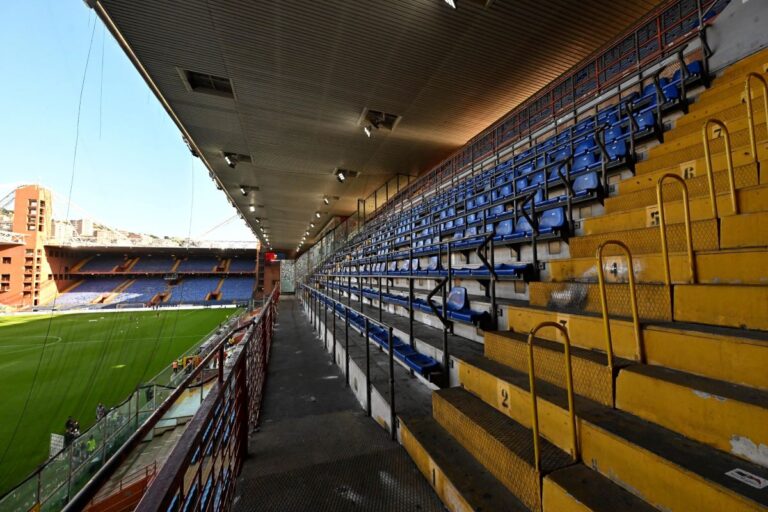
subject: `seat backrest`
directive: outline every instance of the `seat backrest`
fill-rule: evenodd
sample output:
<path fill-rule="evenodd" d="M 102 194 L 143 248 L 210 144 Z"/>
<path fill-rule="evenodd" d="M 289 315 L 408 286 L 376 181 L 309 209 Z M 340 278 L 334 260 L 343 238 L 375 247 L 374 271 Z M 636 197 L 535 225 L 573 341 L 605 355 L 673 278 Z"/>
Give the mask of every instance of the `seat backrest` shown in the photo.
<path fill-rule="evenodd" d="M 410 266 L 412 270 L 419 270 L 420 266 L 420 260 L 417 258 L 415 258 L 411 260 Z"/>
<path fill-rule="evenodd" d="M 623 136 L 623 130 L 621 126 L 617 124 L 617 125 L 612 126 L 605 131 L 605 144 L 609 144 Z"/>
<path fill-rule="evenodd" d="M 505 213 L 505 206 L 500 204 L 495 206 L 491 208 L 489 214 L 492 215 L 499 215 Z"/>
<path fill-rule="evenodd" d="M 599 183 L 596 172 L 591 172 L 576 178 L 573 183 L 573 190 L 577 193 L 583 191 L 593 191 L 597 189 L 599 185 Z"/>
<path fill-rule="evenodd" d="M 478 231 L 478 228 L 475 226 L 471 226 L 473 227 L 469 227 L 466 231 L 466 236 L 469 236 L 476 235 Z"/>
<path fill-rule="evenodd" d="M 468 199 L 466 205 L 467 210 L 473 209 L 475 206 L 475 199 Z"/>
<path fill-rule="evenodd" d="M 516 186 L 518 189 L 518 190 L 526 187 L 528 183 L 528 182 L 527 178 L 521 178 L 517 180 L 516 181 Z"/>
<path fill-rule="evenodd" d="M 530 186 L 537 185 L 545 182 L 545 175 L 544 171 L 539 171 L 532 176 L 530 180 Z"/>
<path fill-rule="evenodd" d="M 555 208 L 550 210 L 545 211 L 541 216 L 539 222 L 539 227 L 544 227 L 559 228 L 565 225 L 565 217 L 564 213 L 563 208 Z"/>
<path fill-rule="evenodd" d="M 458 227 L 464 225 L 465 221 L 464 217 L 458 217 L 454 222 L 454 226 Z"/>
<path fill-rule="evenodd" d="M 498 223 L 496 227 L 496 234 L 504 236 L 511 234 L 513 231 L 513 222 L 511 219 L 507 219 Z"/>
<path fill-rule="evenodd" d="M 576 173 L 585 169 L 590 165 L 595 162 L 595 158 L 593 152 L 587 152 L 577 157 L 574 161 L 572 169 L 572 172 Z"/>
<path fill-rule="evenodd" d="M 551 155 L 551 162 L 558 162 L 567 159 L 570 155 L 570 147 L 561 147 L 553 152 Z"/>
<path fill-rule="evenodd" d="M 397 269 L 397 261 L 390 261 L 388 265 L 388 270 L 393 271 Z"/>
<path fill-rule="evenodd" d="M 517 221 L 515 231 L 518 232 L 523 232 L 532 231 L 532 227 L 528 221 L 524 216 L 520 216 Z"/>
<path fill-rule="evenodd" d="M 450 292 L 447 298 L 446 304 L 448 309 L 455 311 L 461 310 L 468 306 L 467 290 L 463 287 L 453 287 Z"/>
<path fill-rule="evenodd" d="M 595 141 L 593 137 L 588 137 L 580 142 L 576 147 L 574 153 L 576 155 L 587 152 L 593 149 L 596 145 Z"/>
<path fill-rule="evenodd" d="M 433 271 L 438 269 L 438 256 L 431 256 L 429 259 L 429 263 L 427 269 L 428 270 Z"/>
<path fill-rule="evenodd" d="M 462 231 L 456 231 L 454 234 L 453 239 L 460 239 L 464 237 L 464 232 Z"/>
<path fill-rule="evenodd" d="M 488 196 L 487 194 L 483 194 L 477 197 L 477 205 L 480 206 L 484 205 L 488 203 Z"/>

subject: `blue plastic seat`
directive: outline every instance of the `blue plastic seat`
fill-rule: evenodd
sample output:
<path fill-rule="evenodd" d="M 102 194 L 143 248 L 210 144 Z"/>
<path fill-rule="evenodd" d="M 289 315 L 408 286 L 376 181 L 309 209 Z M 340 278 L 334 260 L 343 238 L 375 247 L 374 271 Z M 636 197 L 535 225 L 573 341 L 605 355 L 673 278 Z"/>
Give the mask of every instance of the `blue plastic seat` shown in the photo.
<path fill-rule="evenodd" d="M 489 209 L 487 214 L 486 219 L 493 219 L 502 215 L 505 213 L 505 206 L 500 204 L 501 205 L 496 205 L 492 207 Z"/>
<path fill-rule="evenodd" d="M 550 233 L 556 230 L 562 229 L 566 225 L 564 208 L 560 207 L 559 208 L 555 208 L 545 211 L 541 216 L 539 220 L 539 234 L 545 234 Z"/>
<path fill-rule="evenodd" d="M 494 237 L 494 241 L 500 241 L 513 234 L 514 228 L 514 224 L 512 219 L 508 219 L 500 222 L 496 225 L 496 234 Z"/>
<path fill-rule="evenodd" d="M 571 171 L 572 174 L 576 174 L 583 171 L 587 170 L 591 167 L 596 164 L 597 160 L 593 152 L 588 152 L 578 156 L 574 159 L 573 164 Z"/>
<path fill-rule="evenodd" d="M 473 311 L 470 307 L 466 288 L 462 287 L 453 287 L 450 291 L 446 301 L 448 318 L 468 323 L 476 323 L 484 316 L 488 314 L 484 312 Z"/>
<path fill-rule="evenodd" d="M 653 108 L 648 108 L 638 113 L 636 117 L 638 128 L 641 132 L 650 129 L 654 128 L 655 124 L 655 114 Z"/>
<path fill-rule="evenodd" d="M 575 148 L 574 152 L 574 156 L 578 157 L 578 156 L 588 152 L 592 152 L 597 146 L 596 142 L 594 137 L 590 136 L 579 142 Z"/>
<path fill-rule="evenodd" d="M 440 365 L 432 357 L 417 353 L 418 354 L 407 356 L 405 358 L 405 362 L 408 367 L 417 372 L 423 375 L 426 375 L 439 369 Z"/>
<path fill-rule="evenodd" d="M 575 197 L 580 198 L 595 193 L 600 187 L 600 183 L 596 172 L 590 172 L 577 177 L 573 182 L 572 186 Z"/>
<path fill-rule="evenodd" d="M 627 141 L 623 139 L 619 139 L 621 140 L 616 140 L 606 146 L 606 151 L 608 154 L 609 160 L 614 161 L 622 159 L 627 157 L 629 153 L 629 149 Z"/>

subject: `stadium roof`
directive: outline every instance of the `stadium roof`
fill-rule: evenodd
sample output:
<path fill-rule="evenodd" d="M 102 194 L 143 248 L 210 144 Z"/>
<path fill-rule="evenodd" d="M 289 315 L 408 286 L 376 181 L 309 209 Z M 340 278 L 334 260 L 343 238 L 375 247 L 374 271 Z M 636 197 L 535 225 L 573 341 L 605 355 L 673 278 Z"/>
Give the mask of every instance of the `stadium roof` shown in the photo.
<path fill-rule="evenodd" d="M 349 215 L 357 210 L 357 198 L 364 198 L 397 173 L 415 175 L 431 167 L 536 91 L 611 40 L 661 2 L 650 0 L 592 0 L 588 2 L 524 0 L 508 1 L 455 0 L 456 10 L 443 0 L 340 0 L 279 2 L 259 0 L 86 0 L 99 14 L 169 110 L 253 228 L 257 216 L 268 229 L 272 247 L 293 250 L 314 220 L 309 242 L 331 215 Z M 370 139 L 363 133 L 365 108 L 399 117 L 393 130 L 375 129 Z M 336 168 L 358 171 L 360 176 L 341 183 L 333 176 Z M 236 167 L 229 168 L 223 153 L 236 155 Z"/>

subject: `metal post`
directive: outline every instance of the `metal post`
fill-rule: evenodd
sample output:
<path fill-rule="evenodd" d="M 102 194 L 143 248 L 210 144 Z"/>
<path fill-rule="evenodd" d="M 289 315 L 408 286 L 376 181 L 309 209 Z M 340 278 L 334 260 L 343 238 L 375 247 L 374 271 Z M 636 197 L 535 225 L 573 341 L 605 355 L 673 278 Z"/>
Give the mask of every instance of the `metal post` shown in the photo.
<path fill-rule="evenodd" d="M 414 291 L 414 283 L 413 279 L 409 279 L 409 294 L 408 298 L 409 320 L 409 343 L 412 347 L 414 344 L 414 313 L 413 309 Z"/>
<path fill-rule="evenodd" d="M 370 354 L 369 331 L 369 321 L 367 317 L 364 317 L 365 321 L 364 323 L 365 335 L 366 364 L 366 411 L 368 416 L 370 417 L 372 412 L 371 401 L 371 394 L 370 371 Z"/>
<path fill-rule="evenodd" d="M 332 358 L 335 365 L 336 363 L 336 312 L 335 303 L 333 304 L 332 317 L 333 318 L 332 325 L 332 344 L 333 342 L 332 351 Z"/>
<path fill-rule="evenodd" d="M 393 344 L 394 340 L 393 329 L 390 325 L 388 329 L 388 339 L 389 355 L 388 359 L 389 367 L 389 383 L 390 405 L 391 439 L 396 440 L 396 435 L 397 431 L 396 426 L 395 392 L 394 367 L 394 348 Z"/>
<path fill-rule="evenodd" d="M 345 316 L 344 320 L 345 322 L 345 383 L 346 387 L 349 387 L 349 363 L 350 359 L 349 348 L 349 308 L 344 308 Z"/>
<path fill-rule="evenodd" d="M 383 313 L 382 309 L 383 299 L 383 294 L 381 281 L 381 277 L 379 277 L 378 280 L 378 306 L 379 320 L 381 323 Z"/>
<path fill-rule="evenodd" d="M 325 300 L 322 301 L 323 307 L 323 328 L 322 326 L 323 334 L 323 339 L 324 347 L 327 351 L 327 332 L 328 328 L 327 323 L 327 315 L 328 309 L 327 304 Z"/>

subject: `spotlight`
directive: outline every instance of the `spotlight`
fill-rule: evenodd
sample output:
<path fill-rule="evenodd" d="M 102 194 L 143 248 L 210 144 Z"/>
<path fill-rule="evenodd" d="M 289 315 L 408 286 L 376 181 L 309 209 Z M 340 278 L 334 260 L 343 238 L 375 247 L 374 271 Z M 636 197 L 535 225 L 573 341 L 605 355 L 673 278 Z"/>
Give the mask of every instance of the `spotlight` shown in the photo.
<path fill-rule="evenodd" d="M 252 213 L 256 211 L 256 209 L 255 205 L 251 204 L 250 206 L 249 204 L 249 211 Z"/>
<path fill-rule="evenodd" d="M 261 222 L 261 219 L 257 218 L 254 218 L 254 222 L 258 224 L 259 223 Z"/>
<path fill-rule="evenodd" d="M 456 9 L 455 1 L 453 0 L 444 0 L 446 4 L 448 4 L 451 8 Z"/>
<path fill-rule="evenodd" d="M 233 154 L 227 153 L 224 154 L 224 159 L 226 163 L 230 168 L 234 169 L 236 166 L 238 162 L 237 156 Z"/>
<path fill-rule="evenodd" d="M 344 183 L 346 179 L 346 176 L 344 172 L 343 171 L 339 171 L 337 174 L 337 178 L 339 182 Z"/>
<path fill-rule="evenodd" d="M 309 231 L 306 231 L 305 234 L 305 236 L 308 236 L 309 235 Z"/>
<path fill-rule="evenodd" d="M 325 205 L 329 205 L 330 203 L 330 201 L 328 197 L 323 197 L 323 202 Z"/>
<path fill-rule="evenodd" d="M 315 216 L 317 219 L 321 218 L 321 216 L 320 212 L 315 212 Z"/>
<path fill-rule="evenodd" d="M 248 188 L 245 186 L 241 185 L 239 189 L 241 193 L 243 196 L 247 196 L 248 194 Z"/>
<path fill-rule="evenodd" d="M 310 228 L 314 228 L 315 226 L 315 224 L 314 223 L 310 223 Z"/>
<path fill-rule="evenodd" d="M 372 126 L 370 125 L 366 125 L 363 130 L 364 130 L 365 135 L 369 138 L 372 136 Z"/>

